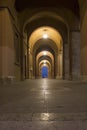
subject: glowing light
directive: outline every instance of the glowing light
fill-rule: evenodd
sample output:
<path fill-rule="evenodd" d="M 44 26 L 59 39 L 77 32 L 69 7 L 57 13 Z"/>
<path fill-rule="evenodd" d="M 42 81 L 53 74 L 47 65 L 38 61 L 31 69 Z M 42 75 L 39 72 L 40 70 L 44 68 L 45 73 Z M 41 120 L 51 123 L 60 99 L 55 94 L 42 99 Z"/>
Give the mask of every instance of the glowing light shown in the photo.
<path fill-rule="evenodd" d="M 45 51 L 44 50 L 43 55 L 47 55 L 47 52 Z"/>
<path fill-rule="evenodd" d="M 46 63 L 44 63 L 44 66 L 46 66 Z"/>
<path fill-rule="evenodd" d="M 48 113 L 42 113 L 41 115 L 41 119 L 45 121 L 48 121 L 50 118 L 50 114 Z"/>
<path fill-rule="evenodd" d="M 43 38 L 46 39 L 48 38 L 48 35 L 47 34 L 43 34 Z"/>
<path fill-rule="evenodd" d="M 44 64 L 46 64 L 46 61 L 44 61 Z"/>

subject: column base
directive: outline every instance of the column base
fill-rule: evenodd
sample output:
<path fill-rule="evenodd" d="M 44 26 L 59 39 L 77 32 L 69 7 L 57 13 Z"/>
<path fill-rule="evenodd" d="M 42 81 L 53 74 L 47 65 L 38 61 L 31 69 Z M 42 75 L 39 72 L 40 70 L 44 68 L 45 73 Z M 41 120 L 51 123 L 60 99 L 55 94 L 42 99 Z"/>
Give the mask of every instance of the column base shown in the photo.
<path fill-rule="evenodd" d="M 60 80 L 64 78 L 63 77 L 58 75 L 57 74 L 56 79 Z"/>
<path fill-rule="evenodd" d="M 63 77 L 64 80 L 72 80 L 71 75 L 67 74 L 66 73 Z"/>
<path fill-rule="evenodd" d="M 10 76 L 4 77 L 5 76 L 1 77 L 0 78 L 0 83 L 5 84 L 9 84 L 14 82 L 15 81 L 15 77 L 14 76 Z"/>
<path fill-rule="evenodd" d="M 76 80 L 74 81 L 78 80 L 81 80 L 80 75 L 72 75 L 72 80 Z"/>
<path fill-rule="evenodd" d="M 80 78 L 81 81 L 86 82 L 87 82 L 87 75 L 81 75 Z"/>

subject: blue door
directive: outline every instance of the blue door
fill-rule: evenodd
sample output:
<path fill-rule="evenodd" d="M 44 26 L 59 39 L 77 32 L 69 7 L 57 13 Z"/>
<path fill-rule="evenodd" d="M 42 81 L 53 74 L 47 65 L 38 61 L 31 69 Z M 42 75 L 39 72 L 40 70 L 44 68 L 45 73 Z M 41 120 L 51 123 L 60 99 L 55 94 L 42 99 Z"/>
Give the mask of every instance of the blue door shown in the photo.
<path fill-rule="evenodd" d="M 45 66 L 43 66 L 42 69 L 42 78 L 48 78 L 48 68 Z"/>

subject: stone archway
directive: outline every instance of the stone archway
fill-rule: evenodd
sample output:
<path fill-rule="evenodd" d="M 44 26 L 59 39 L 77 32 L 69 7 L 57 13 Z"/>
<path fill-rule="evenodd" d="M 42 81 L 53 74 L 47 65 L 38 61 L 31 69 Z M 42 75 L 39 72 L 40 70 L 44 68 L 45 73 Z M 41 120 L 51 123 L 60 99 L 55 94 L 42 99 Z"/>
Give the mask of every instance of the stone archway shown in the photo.
<path fill-rule="evenodd" d="M 58 31 L 62 38 L 63 47 L 58 52 L 58 53 L 62 51 L 61 50 L 63 51 L 63 69 L 64 67 L 63 74 L 64 78 L 67 79 L 71 77 L 72 78 L 78 77 L 80 71 L 78 70 L 77 72 L 77 69 L 80 63 L 79 62 L 77 63 L 76 61 L 79 61 L 79 56 L 80 44 L 77 43 L 80 43 L 80 30 L 79 21 L 80 23 L 78 12 L 75 14 L 74 10 L 70 7 L 70 8 L 65 5 L 67 4 L 63 3 L 63 4 L 65 8 L 62 7 L 62 4 L 60 8 L 45 8 L 47 7 L 41 8 L 34 8 L 36 9 L 30 8 L 22 10 L 22 12 L 18 12 L 18 19 L 16 14 L 14 11 L 14 5 L 15 1 L 7 0 L 8 1 L 2 0 L 4 1 L 0 1 L 0 8 L 1 8 L 0 12 L 2 11 L 2 7 L 8 11 L 10 22 L 10 24 L 12 28 L 12 37 L 14 37 L 14 34 L 17 34 L 19 38 L 18 39 L 20 40 L 17 40 L 20 45 L 20 47 L 18 50 L 20 53 L 18 57 L 19 57 L 19 63 L 16 63 L 14 66 L 15 61 L 15 57 L 12 62 L 11 65 L 13 69 L 11 70 L 13 74 L 12 74 L 17 80 L 17 76 L 20 77 L 20 69 L 21 71 L 21 77 L 24 78 L 24 71 L 26 71 L 26 78 L 29 78 L 29 65 L 32 65 L 33 60 L 30 64 L 29 61 L 29 53 L 31 53 L 31 48 L 30 50 L 28 41 L 30 36 L 37 28 L 45 26 L 49 26 L 54 28 Z M 81 10 L 81 30 L 82 35 L 84 35 L 86 31 L 83 30 L 85 30 L 83 24 L 85 25 L 85 14 L 86 5 L 83 11 L 82 8 L 87 3 L 79 1 L 79 3 Z M 81 69 L 82 74 L 85 75 L 86 70 L 84 54 L 86 54 L 86 51 L 82 47 L 81 51 L 82 62 L 83 60 L 84 64 L 82 64 Z M 86 43 L 83 39 L 84 36 L 82 36 L 82 42 L 83 44 Z M 24 64 L 25 60 L 25 56 L 26 58 L 26 68 Z M 12 44 L 14 45 L 14 40 L 12 40 Z M 8 70 L 10 70 L 10 67 L 8 67 Z M 80 10 L 77 7 L 78 11 Z M 60 59 L 61 55 L 60 57 L 57 57 Z M 31 66 L 31 70 L 32 72 L 32 68 Z M 12 75 L 11 74 L 7 74 L 10 75 Z M 70 4 L 71 6 L 71 3 L 69 3 Z M 52 36 L 51 37 L 53 40 Z M 75 49 L 78 48 L 79 48 L 79 49 Z M 77 56 L 74 55 L 76 54 Z M 64 10 L 64 14 L 63 12 Z M 78 40 L 79 38 L 79 42 Z"/>
<path fill-rule="evenodd" d="M 63 71 L 62 73 L 63 69 L 63 52 L 62 54 L 63 50 L 63 43 L 61 43 L 62 39 L 60 35 L 57 30 L 54 29 L 54 28 L 47 26 L 42 27 L 44 26 L 41 27 L 36 29 L 31 35 L 29 39 L 29 47 L 31 54 L 32 59 L 33 57 L 32 61 L 33 59 L 33 65 L 32 63 L 33 69 L 33 77 L 35 77 L 35 71 L 38 72 L 34 69 L 36 68 L 38 71 L 38 68 L 34 66 L 36 65 L 34 64 L 38 63 L 38 59 L 37 61 L 36 58 L 36 54 L 35 53 L 37 49 L 41 49 L 38 51 L 42 51 L 41 53 L 43 54 L 42 48 L 43 49 L 45 49 L 45 51 L 50 49 L 50 47 L 52 51 L 52 48 L 55 54 L 55 57 L 51 59 L 53 60 L 51 61 L 55 61 L 53 65 L 51 66 L 53 66 L 52 69 L 53 73 L 52 71 L 53 75 L 54 75 L 55 75 L 55 78 L 61 77 L 62 79 L 63 75 Z M 43 39 L 43 36 L 45 32 L 48 36 L 48 38 L 47 39 L 40 41 L 39 40 L 39 39 Z M 37 46 L 35 48 L 35 45 L 38 40 Z M 46 40 L 48 39 L 52 39 L 51 43 L 50 40 Z M 47 53 L 47 56 L 49 56 L 49 53 Z M 55 47 L 56 45 L 56 49 Z M 60 52 L 61 50 L 61 54 Z M 36 61 L 36 63 L 34 62 Z M 55 69 L 55 73 L 54 71 Z M 54 76 L 51 76 L 53 77 L 54 77 Z"/>

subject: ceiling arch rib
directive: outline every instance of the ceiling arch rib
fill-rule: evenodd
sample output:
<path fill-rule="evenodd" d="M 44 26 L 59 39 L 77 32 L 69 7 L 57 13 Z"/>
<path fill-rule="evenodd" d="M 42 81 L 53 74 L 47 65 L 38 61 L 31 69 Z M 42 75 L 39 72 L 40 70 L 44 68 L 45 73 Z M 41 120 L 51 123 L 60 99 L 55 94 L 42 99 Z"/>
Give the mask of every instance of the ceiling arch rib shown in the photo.
<path fill-rule="evenodd" d="M 42 60 L 39 62 L 39 66 L 41 64 L 46 64 L 46 63 L 50 64 L 51 63 L 47 60 Z"/>
<path fill-rule="evenodd" d="M 66 22 L 66 21 L 61 15 L 60 16 L 58 12 L 58 14 L 54 11 L 49 10 L 51 11 L 46 10 L 48 11 L 41 11 L 40 13 L 40 11 L 36 13 L 32 16 L 28 17 L 30 16 L 27 17 L 23 25 L 23 32 L 27 32 L 28 36 L 29 37 L 33 31 L 37 28 L 41 26 L 49 26 L 53 27 L 57 30 L 58 30 L 62 37 L 64 37 L 66 35 L 67 38 L 67 32 L 69 28 L 68 22 Z"/>
<path fill-rule="evenodd" d="M 47 56 L 42 56 L 38 59 L 38 63 L 42 61 L 42 60 L 46 60 L 50 62 L 52 66 L 53 61 L 52 61 L 51 57 Z"/>
<path fill-rule="evenodd" d="M 54 63 L 54 56 L 52 55 L 53 54 L 47 51 L 46 51 L 43 51 L 39 53 L 36 58 L 36 61 L 40 61 L 39 60 L 42 56 L 44 60 L 46 58 L 44 57 L 48 57 L 47 56 L 51 58 Z M 45 54 L 43 53 L 45 52 Z"/>
<path fill-rule="evenodd" d="M 45 50 L 50 52 L 55 56 L 57 53 L 58 55 L 58 49 L 56 45 L 52 40 L 48 39 L 45 41 L 43 39 L 39 39 L 41 40 L 37 41 L 33 49 L 33 56 L 34 54 L 36 58 L 36 55 L 40 52 Z"/>
<path fill-rule="evenodd" d="M 59 21 L 65 25 L 68 30 L 69 26 L 66 20 L 61 17 L 61 16 L 56 13 L 52 11 L 42 11 L 40 12 L 39 10 L 39 12 L 35 14 L 29 18 L 28 16 L 28 18 L 25 22 L 23 26 L 23 31 L 27 29 L 29 24 L 33 22 L 34 21 L 38 20 L 36 19 L 40 20 L 40 19 L 44 18 L 44 22 L 47 18 L 51 19 L 49 18 L 57 20 L 57 23 Z"/>
<path fill-rule="evenodd" d="M 41 27 L 35 30 L 31 35 L 29 39 L 29 47 L 31 51 L 32 51 L 35 44 L 39 39 L 43 39 L 43 35 L 46 34 L 47 34 L 48 38 L 52 39 L 55 43 L 58 48 L 60 48 L 60 44 L 62 40 L 62 38 L 58 31 L 55 29 L 51 27 L 45 26 L 43 27 Z M 44 39 L 45 41 L 47 40 L 45 39 Z"/>
<path fill-rule="evenodd" d="M 49 65 L 47 66 L 51 66 L 51 63 L 47 60 L 41 60 L 43 61 L 39 62 L 39 68 L 42 66 Z"/>

